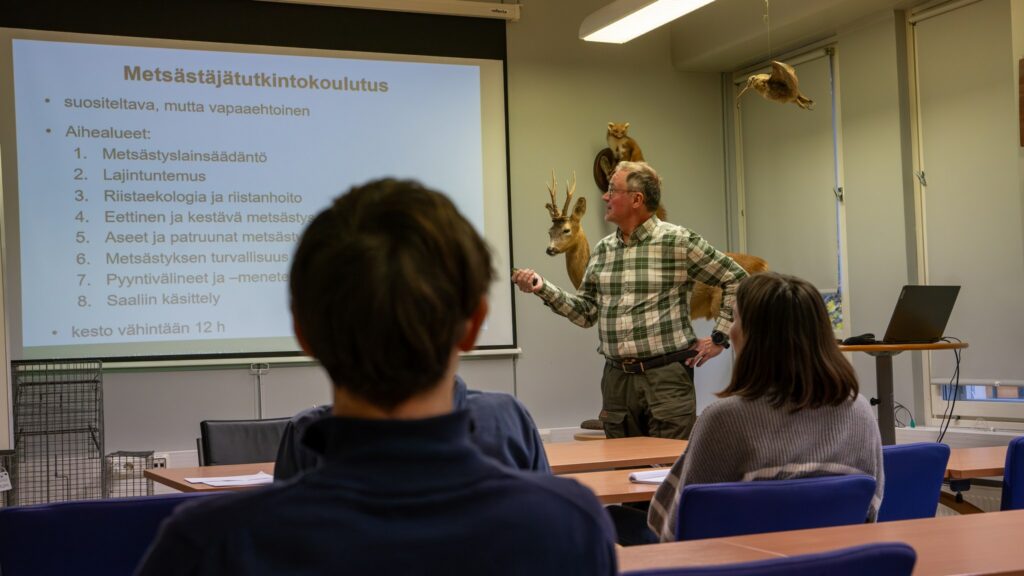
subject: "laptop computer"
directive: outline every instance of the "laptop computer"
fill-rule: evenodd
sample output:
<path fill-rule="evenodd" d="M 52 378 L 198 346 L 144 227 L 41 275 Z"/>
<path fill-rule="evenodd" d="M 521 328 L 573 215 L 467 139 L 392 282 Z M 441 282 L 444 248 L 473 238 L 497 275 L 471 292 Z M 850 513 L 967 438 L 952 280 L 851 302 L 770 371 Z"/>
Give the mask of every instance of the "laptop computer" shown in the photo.
<path fill-rule="evenodd" d="M 961 286 L 909 285 L 905 285 L 902 290 L 893 312 L 882 343 L 889 344 L 932 343 L 939 341 L 942 337 Z"/>

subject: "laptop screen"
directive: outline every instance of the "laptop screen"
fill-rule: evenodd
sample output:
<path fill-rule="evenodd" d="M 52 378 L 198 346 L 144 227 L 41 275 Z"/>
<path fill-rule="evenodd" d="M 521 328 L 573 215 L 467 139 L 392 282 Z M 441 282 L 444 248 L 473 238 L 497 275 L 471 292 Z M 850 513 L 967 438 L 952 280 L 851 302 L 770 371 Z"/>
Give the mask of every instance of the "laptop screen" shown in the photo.
<path fill-rule="evenodd" d="M 961 286 L 908 285 L 903 287 L 895 307 L 883 340 L 884 343 L 931 343 L 939 341 L 943 336 L 945 328 Z"/>

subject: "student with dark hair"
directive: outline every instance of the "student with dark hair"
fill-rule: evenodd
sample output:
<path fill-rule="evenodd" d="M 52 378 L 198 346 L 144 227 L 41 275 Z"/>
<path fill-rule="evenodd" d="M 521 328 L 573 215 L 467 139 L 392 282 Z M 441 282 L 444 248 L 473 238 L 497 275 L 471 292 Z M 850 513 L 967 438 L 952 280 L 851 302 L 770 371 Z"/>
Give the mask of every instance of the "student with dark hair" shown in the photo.
<path fill-rule="evenodd" d="M 487 292 L 493 278 L 490 255 L 482 239 L 445 196 L 409 181 L 380 180 L 350 190 L 309 224 L 294 255 L 290 278 L 291 302 L 296 336 L 305 351 L 320 361 L 334 383 L 334 416 L 311 424 L 305 435 L 305 444 L 320 454 L 323 465 L 290 481 L 183 506 L 166 522 L 141 567 L 140 574 L 276 574 L 305 573 L 390 574 L 615 574 L 614 530 L 593 494 L 576 482 L 548 475 L 511 470 L 484 456 L 469 440 L 470 421 L 466 410 L 453 411 L 453 386 L 460 352 L 472 349 L 487 312 Z"/>
<path fill-rule="evenodd" d="M 678 459 L 653 498 L 648 515 L 649 528 L 663 541 L 675 541 L 680 493 L 685 484 L 784 479 L 827 475 L 866 474 L 877 478 L 877 489 L 864 518 L 875 522 L 884 487 L 881 442 L 878 428 L 868 401 L 860 395 L 854 369 L 838 349 L 821 294 L 813 285 L 796 277 L 767 272 L 745 278 L 739 285 L 730 337 L 736 352 L 731 383 L 718 395 L 722 398 L 706 408 L 698 419 L 685 453 Z"/>

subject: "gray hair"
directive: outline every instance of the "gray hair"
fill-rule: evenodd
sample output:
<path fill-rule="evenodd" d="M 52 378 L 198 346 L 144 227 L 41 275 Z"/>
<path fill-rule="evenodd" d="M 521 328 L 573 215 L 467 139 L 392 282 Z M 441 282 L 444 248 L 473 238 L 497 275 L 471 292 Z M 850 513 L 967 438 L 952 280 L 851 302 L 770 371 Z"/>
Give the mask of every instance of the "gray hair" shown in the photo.
<path fill-rule="evenodd" d="M 661 189 L 661 180 L 656 171 L 645 162 L 620 161 L 614 169 L 613 174 L 623 170 L 626 174 L 626 182 L 629 190 L 643 193 L 646 207 L 650 212 L 654 213 L 660 204 Z"/>

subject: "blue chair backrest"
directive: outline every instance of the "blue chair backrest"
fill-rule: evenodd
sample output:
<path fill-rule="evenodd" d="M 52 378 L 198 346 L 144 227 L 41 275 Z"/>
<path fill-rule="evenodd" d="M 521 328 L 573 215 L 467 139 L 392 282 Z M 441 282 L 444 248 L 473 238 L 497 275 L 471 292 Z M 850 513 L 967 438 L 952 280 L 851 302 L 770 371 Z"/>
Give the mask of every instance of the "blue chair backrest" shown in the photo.
<path fill-rule="evenodd" d="M 911 444 L 883 446 L 884 476 L 885 483 L 882 503 L 879 512 L 878 521 L 890 521 L 934 517 L 951 449 L 947 445 L 935 443 L 915 443 Z"/>
<path fill-rule="evenodd" d="M 1008 445 L 1005 462 L 1001 506 L 1001 510 L 1011 510 L 1024 509 L 1024 435 L 1013 439 Z"/>
<path fill-rule="evenodd" d="M 100 575 L 108 576 L 131 575 L 154 539 L 161 523 L 180 504 L 190 499 L 206 495 L 201 493 L 174 494 L 101 500 L 71 501 L 0 509 L 0 572 L 3 576 Z"/>
<path fill-rule="evenodd" d="M 625 572 L 623 576 L 861 576 L 910 576 L 916 561 L 916 553 L 908 544 L 894 542 L 881 542 L 819 553 L 742 563 L 682 568 L 667 568 Z"/>
<path fill-rule="evenodd" d="M 690 540 L 747 534 L 864 523 L 876 485 L 875 477 L 864 475 L 843 475 L 793 479 L 687 485 L 682 491 L 676 536 L 681 540 Z"/>

